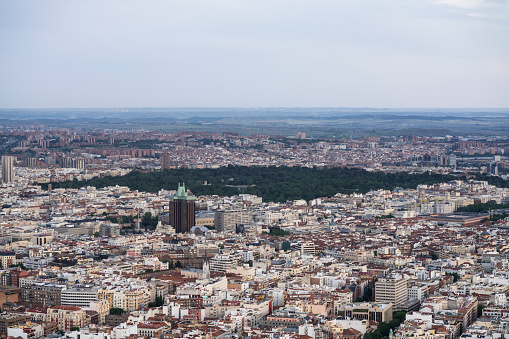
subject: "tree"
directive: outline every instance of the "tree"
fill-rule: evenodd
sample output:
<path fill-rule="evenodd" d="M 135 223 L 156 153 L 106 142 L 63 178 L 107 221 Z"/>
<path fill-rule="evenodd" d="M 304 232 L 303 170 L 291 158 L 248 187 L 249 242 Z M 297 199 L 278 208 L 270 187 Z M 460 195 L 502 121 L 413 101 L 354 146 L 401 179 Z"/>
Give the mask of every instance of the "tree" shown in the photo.
<path fill-rule="evenodd" d="M 99 237 L 100 236 L 100 232 L 95 232 L 94 235 L 94 237 Z"/>
<path fill-rule="evenodd" d="M 78 331 L 81 329 L 79 328 L 80 327 L 74 326 L 70 328 L 70 331 Z"/>
<path fill-rule="evenodd" d="M 383 335 L 381 336 L 388 336 L 390 332 L 391 328 L 388 323 L 384 322 L 382 322 L 378 325 L 377 329 L 381 331 L 379 332 Z"/>
<path fill-rule="evenodd" d="M 455 272 L 451 274 L 451 273 L 446 274 L 449 276 L 452 276 L 453 278 L 453 282 L 457 282 L 459 279 L 459 274 Z"/>
<path fill-rule="evenodd" d="M 8 267 L 18 267 L 22 269 L 23 270 L 30 270 L 29 268 L 25 267 L 23 263 L 18 263 L 20 264 L 13 264 Z"/>
<path fill-rule="evenodd" d="M 478 304 L 477 312 L 477 316 L 480 317 L 482 316 L 483 310 L 486 307 L 482 304 Z"/>
<path fill-rule="evenodd" d="M 159 307 L 163 305 L 164 303 L 163 298 L 161 297 L 156 297 L 155 300 L 155 302 L 152 302 L 148 304 L 148 307 Z"/>
<path fill-rule="evenodd" d="M 182 265 L 181 261 L 177 261 L 175 265 L 176 268 L 181 268 L 182 266 Z"/>
<path fill-rule="evenodd" d="M 372 301 L 372 289 L 371 287 L 367 287 L 366 289 L 365 287 L 364 293 L 362 297 L 363 301 Z"/>
<path fill-rule="evenodd" d="M 121 315 L 125 313 L 124 309 L 120 308 L 110 308 L 110 314 L 113 315 Z"/>

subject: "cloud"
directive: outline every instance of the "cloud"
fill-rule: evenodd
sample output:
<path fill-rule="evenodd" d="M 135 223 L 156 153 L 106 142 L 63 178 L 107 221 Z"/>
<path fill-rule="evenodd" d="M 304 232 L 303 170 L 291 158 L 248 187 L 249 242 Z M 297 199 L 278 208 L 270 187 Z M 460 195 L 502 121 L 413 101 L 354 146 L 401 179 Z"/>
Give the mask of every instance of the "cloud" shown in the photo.
<path fill-rule="evenodd" d="M 507 5 L 507 0 L 437 0 L 436 3 L 464 9 L 474 9 L 484 7 L 490 7 L 503 5 Z"/>
<path fill-rule="evenodd" d="M 477 8 L 483 6 L 484 3 L 483 0 L 438 0 L 437 3 L 460 8 L 471 9 Z"/>

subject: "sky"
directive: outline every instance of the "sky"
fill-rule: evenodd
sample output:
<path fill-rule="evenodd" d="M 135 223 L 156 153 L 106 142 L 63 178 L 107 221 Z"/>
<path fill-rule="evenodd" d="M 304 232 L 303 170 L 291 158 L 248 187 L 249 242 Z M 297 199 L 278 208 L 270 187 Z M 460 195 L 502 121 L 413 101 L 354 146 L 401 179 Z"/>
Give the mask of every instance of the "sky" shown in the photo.
<path fill-rule="evenodd" d="M 124 0 L 0 0 L 0 108 L 148 107 L 445 107 L 509 108 L 509 0 Z"/>

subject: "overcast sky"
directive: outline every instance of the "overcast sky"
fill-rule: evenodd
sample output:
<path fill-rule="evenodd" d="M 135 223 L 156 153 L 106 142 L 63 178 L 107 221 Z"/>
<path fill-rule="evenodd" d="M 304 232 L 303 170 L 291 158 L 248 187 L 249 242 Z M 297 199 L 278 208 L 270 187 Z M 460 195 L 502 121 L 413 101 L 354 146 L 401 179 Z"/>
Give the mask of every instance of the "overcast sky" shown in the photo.
<path fill-rule="evenodd" d="M 509 2 L 503 0 L 119 0 L 0 0 L 0 108 L 79 107 L 412 107 L 509 107 Z"/>

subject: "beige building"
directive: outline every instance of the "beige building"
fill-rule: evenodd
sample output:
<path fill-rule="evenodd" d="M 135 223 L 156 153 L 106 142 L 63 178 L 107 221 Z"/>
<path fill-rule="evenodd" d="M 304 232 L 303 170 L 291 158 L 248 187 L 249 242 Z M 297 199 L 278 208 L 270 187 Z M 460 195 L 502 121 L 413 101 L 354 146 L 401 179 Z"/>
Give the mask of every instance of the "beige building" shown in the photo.
<path fill-rule="evenodd" d="M 9 183 L 14 181 L 14 162 L 17 158 L 13 156 L 7 156 L 5 155 L 1 157 L 1 164 L 2 182 L 5 183 Z"/>
<path fill-rule="evenodd" d="M 90 309 L 95 311 L 98 312 L 99 316 L 99 324 L 105 324 L 105 319 L 107 314 L 108 315 L 110 311 L 109 301 L 105 300 L 97 300 L 99 301 L 91 302 L 90 305 Z"/>
<path fill-rule="evenodd" d="M 74 327 L 80 328 L 86 326 L 86 312 L 82 308 L 74 306 L 54 306 L 47 309 L 46 319 L 44 320 L 51 322 L 56 322 L 59 330 L 66 331 L 70 331 Z"/>
<path fill-rule="evenodd" d="M 375 301 L 382 303 L 392 303 L 394 306 L 394 310 L 398 311 L 403 309 L 404 305 L 407 301 L 408 293 L 407 280 L 401 277 L 396 278 L 380 278 L 375 284 Z"/>
<path fill-rule="evenodd" d="M 236 210 L 216 210 L 215 215 L 214 225 L 216 230 L 221 232 L 227 230 L 234 231 L 237 224 L 249 224 L 253 222 L 253 216 L 252 211 L 242 209 Z"/>
<path fill-rule="evenodd" d="M 390 303 L 387 304 L 383 303 L 371 303 L 367 302 L 365 303 L 358 303 L 345 305 L 337 309 L 337 315 L 345 317 L 363 320 L 371 320 L 379 322 L 390 322 L 392 319 L 393 309 L 393 305 Z"/>
<path fill-rule="evenodd" d="M 121 308 L 127 311 L 133 311 L 138 309 L 143 306 L 148 306 L 149 303 L 155 301 L 156 295 L 156 289 L 154 286 L 150 286 L 150 288 L 142 288 L 130 290 L 112 290 L 100 289 L 97 293 L 97 300 L 106 300 L 108 303 L 110 308 Z"/>

